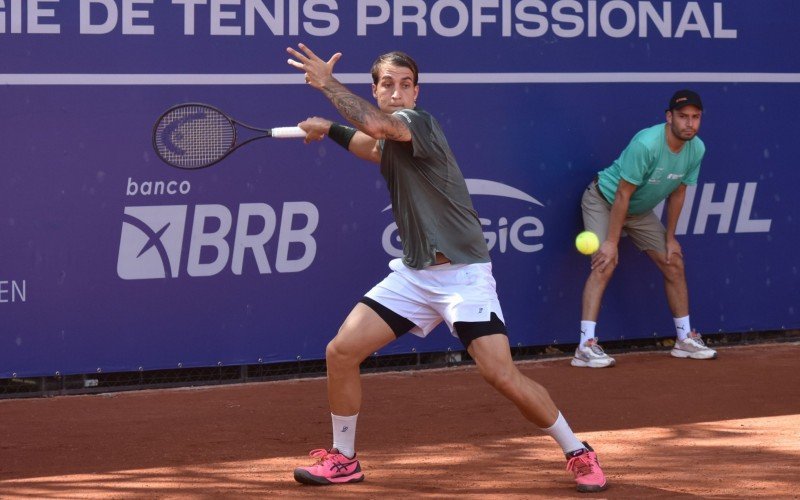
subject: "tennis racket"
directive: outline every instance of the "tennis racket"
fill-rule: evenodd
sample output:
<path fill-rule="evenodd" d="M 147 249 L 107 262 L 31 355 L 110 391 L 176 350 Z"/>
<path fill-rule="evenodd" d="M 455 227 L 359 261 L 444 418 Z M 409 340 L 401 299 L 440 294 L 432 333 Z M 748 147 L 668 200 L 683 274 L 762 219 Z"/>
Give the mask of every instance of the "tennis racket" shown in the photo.
<path fill-rule="evenodd" d="M 171 107 L 158 118 L 153 129 L 153 146 L 157 154 L 163 161 L 171 166 L 183 169 L 198 169 L 207 167 L 219 162 L 241 146 L 262 138 L 304 138 L 307 133 L 298 127 L 282 127 L 263 129 L 250 126 L 236 120 L 215 107 L 199 103 L 187 103 Z M 248 129 L 256 134 L 238 141 L 241 129 Z"/>

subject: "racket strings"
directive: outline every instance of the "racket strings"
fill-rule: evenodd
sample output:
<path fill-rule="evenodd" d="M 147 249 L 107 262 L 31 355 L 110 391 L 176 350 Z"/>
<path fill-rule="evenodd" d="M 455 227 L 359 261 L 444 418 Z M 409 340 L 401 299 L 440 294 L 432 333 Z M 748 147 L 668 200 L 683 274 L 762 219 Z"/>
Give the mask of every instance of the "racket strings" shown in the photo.
<path fill-rule="evenodd" d="M 207 166 L 218 161 L 230 151 L 236 139 L 235 127 L 226 116 L 215 109 L 197 105 L 188 105 L 173 109 L 162 117 L 155 131 L 155 142 L 158 153 L 164 160 L 173 165 L 184 168 L 199 168 Z"/>

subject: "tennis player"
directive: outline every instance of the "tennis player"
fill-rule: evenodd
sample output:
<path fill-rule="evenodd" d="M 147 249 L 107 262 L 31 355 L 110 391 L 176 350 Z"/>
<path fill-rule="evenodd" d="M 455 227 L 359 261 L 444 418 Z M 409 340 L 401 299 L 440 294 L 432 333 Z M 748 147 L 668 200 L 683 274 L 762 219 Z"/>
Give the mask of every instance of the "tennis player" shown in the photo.
<path fill-rule="evenodd" d="M 326 62 L 301 43 L 298 50 L 287 47 L 290 65 L 305 73 L 306 83 L 323 93 L 352 127 L 314 116 L 298 124 L 307 134 L 305 143 L 328 137 L 356 156 L 380 165 L 380 171 L 386 180 L 403 249 L 403 257 L 389 262 L 390 274 L 365 294 L 352 310 L 326 349 L 328 392 L 333 432 L 332 448 L 312 450 L 314 465 L 294 469 L 295 480 L 315 486 L 363 481 L 364 475 L 356 455 L 355 436 L 361 402 L 360 363 L 407 331 L 424 338 L 442 319 L 468 350 L 484 380 L 515 404 L 525 418 L 555 439 L 565 453 L 579 491 L 602 491 L 607 484 L 594 450 L 576 437 L 544 388 L 520 373 L 513 363 L 486 242 L 463 177 L 439 124 L 429 113 L 417 107 L 419 93 L 417 64 L 406 53 L 392 52 L 378 57 L 372 68 L 374 106 L 351 92 L 333 76 L 333 68 L 342 55 L 337 52 Z"/>

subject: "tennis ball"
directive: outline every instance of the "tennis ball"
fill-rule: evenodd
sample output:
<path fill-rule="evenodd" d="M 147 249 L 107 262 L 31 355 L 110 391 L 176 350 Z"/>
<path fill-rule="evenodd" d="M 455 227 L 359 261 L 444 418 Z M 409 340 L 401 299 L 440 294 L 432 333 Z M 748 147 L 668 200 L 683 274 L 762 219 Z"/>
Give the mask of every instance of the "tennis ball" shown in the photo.
<path fill-rule="evenodd" d="M 600 243 L 597 235 L 590 231 L 583 231 L 576 237 L 575 244 L 578 251 L 585 255 L 590 255 L 598 250 Z"/>

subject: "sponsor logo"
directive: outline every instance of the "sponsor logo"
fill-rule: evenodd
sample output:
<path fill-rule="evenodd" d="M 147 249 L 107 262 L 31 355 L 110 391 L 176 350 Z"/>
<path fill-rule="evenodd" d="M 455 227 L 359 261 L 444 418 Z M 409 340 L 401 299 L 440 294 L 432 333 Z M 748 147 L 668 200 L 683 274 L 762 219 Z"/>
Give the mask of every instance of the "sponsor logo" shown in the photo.
<path fill-rule="evenodd" d="M 171 152 L 178 156 L 182 156 L 186 154 L 185 150 L 179 146 L 176 142 L 183 143 L 184 136 L 182 131 L 187 129 L 186 125 L 192 122 L 206 120 L 206 112 L 198 111 L 178 118 L 166 125 L 159 135 L 162 144 Z M 203 128 L 198 129 L 203 130 Z"/>
<path fill-rule="evenodd" d="M 712 232 L 719 234 L 736 233 L 770 233 L 772 219 L 764 218 L 756 218 L 762 215 L 756 208 L 756 198 L 757 182 L 747 182 L 743 186 L 739 183 L 731 183 L 719 186 L 713 183 L 693 186 L 687 186 L 683 207 L 677 223 L 676 235 L 691 234 L 697 235 Z M 657 216 L 662 217 L 666 203 L 662 202 L 653 210 Z M 709 230 L 709 224 L 717 221 L 716 228 L 712 225 Z"/>
<path fill-rule="evenodd" d="M 274 272 L 287 273 L 304 271 L 312 264 L 316 255 L 317 245 L 313 234 L 319 223 L 319 212 L 315 205 L 307 201 L 283 202 L 281 216 L 267 203 L 242 203 L 233 210 L 222 204 L 172 205 L 125 207 L 118 259 L 117 272 L 120 278 L 128 280 L 176 278 L 184 274 L 193 277 L 204 277 L 217 275 L 227 268 L 235 275 L 243 275 L 246 261 L 254 262 L 259 274 L 268 274 Z M 274 251 L 271 260 L 267 253 L 267 245 L 271 241 L 277 244 L 270 246 Z"/>
<path fill-rule="evenodd" d="M 131 280 L 176 278 L 186 275 L 191 277 L 212 276 L 220 273 L 227 268 L 235 275 L 243 275 L 246 261 L 253 262 L 259 274 L 273 273 L 273 268 L 279 273 L 300 272 L 309 267 L 315 259 L 317 245 L 313 235 L 319 221 L 319 210 L 309 201 L 284 202 L 279 216 L 273 207 L 265 203 L 242 203 L 233 209 L 221 204 L 130 206 L 124 208 L 117 266 L 117 274 L 121 279 Z M 189 181 L 137 181 L 128 177 L 125 196 L 177 196 L 189 194 L 191 188 Z M 273 251 L 271 266 L 267 251 L 268 242 L 277 243 L 270 246 Z"/>
<path fill-rule="evenodd" d="M 0 280 L 0 304 L 7 303 L 26 302 L 27 294 L 27 284 L 25 279 L 19 281 L 15 280 Z"/>
<path fill-rule="evenodd" d="M 533 253 L 541 250 L 544 246 L 539 240 L 544 234 L 544 225 L 539 218 L 529 215 L 501 215 L 494 218 L 480 218 L 481 225 L 484 229 L 483 233 L 490 251 L 505 253 L 511 249 L 524 253 Z M 466 179 L 466 184 L 475 205 L 480 210 L 480 197 L 487 196 L 522 202 L 527 206 L 526 211 L 531 204 L 542 208 L 544 205 L 532 196 L 518 189 L 508 185 L 493 181 L 481 179 Z M 397 233 L 397 226 L 393 221 L 382 233 L 382 245 L 387 254 L 394 257 L 402 257 L 402 244 Z M 391 210 L 391 204 L 383 209 L 383 213 Z M 515 207 L 514 212 L 520 212 L 519 208 Z"/>
<path fill-rule="evenodd" d="M 191 189 L 191 185 L 188 180 L 180 181 L 136 181 L 129 177 L 127 181 L 126 192 L 126 196 L 133 196 L 140 195 L 144 196 L 163 195 L 185 195 L 189 193 Z"/>
<path fill-rule="evenodd" d="M 178 206 L 162 206 L 126 207 L 124 212 L 117 267 L 117 272 L 120 277 L 127 280 L 178 277 L 187 208 L 186 204 Z"/>

